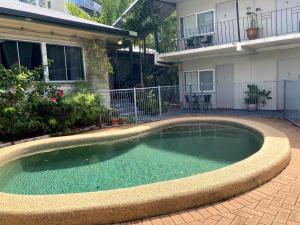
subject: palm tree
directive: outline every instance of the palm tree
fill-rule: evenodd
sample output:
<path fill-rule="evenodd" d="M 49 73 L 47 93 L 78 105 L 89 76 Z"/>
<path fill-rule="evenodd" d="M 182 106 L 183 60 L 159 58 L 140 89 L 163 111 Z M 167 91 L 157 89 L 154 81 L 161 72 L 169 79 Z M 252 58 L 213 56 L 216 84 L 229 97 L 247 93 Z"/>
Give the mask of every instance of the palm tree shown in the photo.
<path fill-rule="evenodd" d="M 122 24 L 124 29 L 131 30 L 137 32 L 138 36 L 137 44 L 139 45 L 140 51 L 140 55 L 142 55 L 141 52 L 141 46 L 143 42 L 143 58 L 145 59 L 146 50 L 147 42 L 146 44 L 147 36 L 151 33 L 152 33 L 156 34 L 162 22 L 161 18 L 158 12 L 155 12 L 153 8 L 153 1 L 145 0 L 141 0 L 139 4 L 135 10 L 131 13 L 123 17 L 122 21 L 123 23 Z M 142 61 L 145 61 L 141 59 L 140 61 L 141 75 L 141 85 L 143 88 L 143 65 Z M 158 40 L 156 37 L 156 46 L 158 46 Z"/>

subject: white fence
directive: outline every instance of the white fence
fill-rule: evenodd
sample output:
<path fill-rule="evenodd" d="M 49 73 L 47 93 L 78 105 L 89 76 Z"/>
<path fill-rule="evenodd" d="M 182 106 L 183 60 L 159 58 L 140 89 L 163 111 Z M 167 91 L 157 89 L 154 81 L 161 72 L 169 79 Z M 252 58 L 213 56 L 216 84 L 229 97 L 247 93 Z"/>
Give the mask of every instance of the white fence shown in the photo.
<path fill-rule="evenodd" d="M 185 86 L 164 86 L 103 91 L 101 91 L 104 101 L 104 105 L 109 109 L 101 115 L 102 124 L 106 126 L 146 122 L 147 121 L 153 121 L 180 115 L 196 113 L 223 115 L 260 115 L 285 117 L 295 122 L 300 122 L 300 81 L 265 81 L 261 82 L 237 82 L 233 83 L 232 95 L 228 95 L 228 90 L 226 91 L 229 99 L 224 98 L 222 91 L 215 88 L 216 84 L 202 84 L 196 87 L 191 85 Z"/>

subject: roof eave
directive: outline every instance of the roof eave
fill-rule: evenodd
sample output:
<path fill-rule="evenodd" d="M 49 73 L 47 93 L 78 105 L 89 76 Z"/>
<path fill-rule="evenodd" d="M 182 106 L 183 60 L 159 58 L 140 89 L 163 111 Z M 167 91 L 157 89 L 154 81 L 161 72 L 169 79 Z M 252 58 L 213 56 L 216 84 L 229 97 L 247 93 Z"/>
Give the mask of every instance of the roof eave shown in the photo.
<path fill-rule="evenodd" d="M 102 33 L 119 36 L 126 38 L 133 39 L 137 38 L 135 33 L 130 31 L 113 28 L 103 26 L 99 26 L 91 24 L 73 21 L 68 20 L 59 18 L 51 17 L 43 15 L 27 12 L 12 9 L 1 7 L 0 8 L 0 16 L 3 15 L 7 17 L 11 17 L 15 18 L 16 17 L 20 19 L 23 19 L 27 21 L 34 22 L 34 21 L 39 22 L 50 24 L 60 25 L 61 26 L 74 29 L 75 28 L 81 30 L 89 31 L 93 32 Z"/>

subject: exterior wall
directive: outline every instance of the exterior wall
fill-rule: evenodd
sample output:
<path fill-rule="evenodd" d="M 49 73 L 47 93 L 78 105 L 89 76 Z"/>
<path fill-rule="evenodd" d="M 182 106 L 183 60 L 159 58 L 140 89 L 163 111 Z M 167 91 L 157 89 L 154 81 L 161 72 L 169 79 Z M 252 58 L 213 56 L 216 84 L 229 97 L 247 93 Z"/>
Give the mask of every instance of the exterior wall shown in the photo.
<path fill-rule="evenodd" d="M 67 13 L 67 10 L 65 4 L 66 4 L 66 0 L 50 0 L 51 7 L 50 9 L 57 11 L 58 11 L 62 12 Z M 47 8 L 47 3 L 46 6 Z"/>
<path fill-rule="evenodd" d="M 269 101 L 265 109 L 276 110 L 283 108 L 283 79 L 296 80 L 300 80 L 300 48 L 281 50 L 253 54 L 250 55 L 207 58 L 196 59 L 182 62 L 179 68 L 179 79 L 180 85 L 184 86 L 184 71 L 199 70 L 216 69 L 216 65 L 233 64 L 234 70 L 233 78 L 234 86 L 234 108 L 239 109 L 245 108 L 245 105 L 243 104 L 244 92 L 247 85 L 252 82 L 260 82 L 259 85 L 263 85 L 263 89 L 271 90 L 272 94 L 272 100 Z M 217 107 L 216 102 L 217 97 L 216 92 L 212 93 L 212 102 L 214 107 Z"/>
<path fill-rule="evenodd" d="M 177 15 L 178 19 L 185 16 L 213 9 L 216 9 L 216 4 L 220 3 L 228 1 L 229 0 L 200 0 L 202 1 L 196 0 L 187 0 L 177 3 Z M 259 0 L 239 0 L 240 17 L 245 17 L 247 11 L 246 9 L 249 5 L 253 8 L 261 8 L 262 12 L 267 12 L 276 10 L 276 0 L 269 0 L 265 1 Z"/>
<path fill-rule="evenodd" d="M 233 0 L 200 0 L 202 1 L 196 0 L 185 0 L 177 3 L 177 17 L 178 19 L 177 24 L 178 32 L 180 29 L 180 18 L 193 14 L 203 12 L 209 10 L 216 9 L 217 4 Z M 248 28 L 248 19 L 242 19 L 247 17 L 247 7 L 251 6 L 253 9 L 257 8 L 261 8 L 262 13 L 276 10 L 276 0 L 269 0 L 265 1 L 259 0 L 239 0 L 240 24 L 241 34 L 242 38 L 247 38 L 243 36 L 245 35 L 243 29 Z M 269 23 L 273 20 L 269 19 L 267 24 L 260 24 L 261 28 L 263 29 L 264 26 L 268 26 L 269 31 L 271 24 Z M 216 19 L 215 23 L 227 21 L 227 19 L 220 21 Z M 235 9 L 236 8 L 232 8 L 233 14 L 234 15 L 236 14 Z M 233 26 L 230 22 L 227 26 Z M 178 38 L 181 39 L 180 34 L 178 34 Z M 272 16 L 276 16 L 276 14 L 272 14 Z M 229 12 L 224 12 L 225 15 Z M 277 19 L 273 17 L 274 21 Z M 215 19 L 216 17 L 216 12 L 215 13 Z M 236 19 L 236 17 L 233 18 Z M 274 29 L 275 31 L 275 26 Z"/>

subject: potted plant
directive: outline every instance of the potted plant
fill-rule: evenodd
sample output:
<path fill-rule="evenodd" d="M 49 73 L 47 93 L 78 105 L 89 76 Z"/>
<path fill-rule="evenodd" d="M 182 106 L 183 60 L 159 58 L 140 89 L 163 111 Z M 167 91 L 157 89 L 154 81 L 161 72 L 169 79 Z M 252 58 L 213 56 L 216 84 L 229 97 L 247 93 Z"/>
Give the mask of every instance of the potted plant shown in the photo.
<path fill-rule="evenodd" d="M 123 116 L 120 118 L 120 122 L 123 124 L 124 124 L 128 123 L 129 119 L 127 116 Z"/>
<path fill-rule="evenodd" d="M 247 7 L 247 17 L 248 15 L 250 17 L 250 21 L 249 28 L 246 30 L 248 39 L 251 40 L 257 39 L 259 30 L 257 17 L 259 12 L 261 12 L 261 10 L 260 8 L 256 8 L 254 12 L 251 7 Z"/>
<path fill-rule="evenodd" d="M 119 125 L 120 121 L 121 123 L 121 118 L 120 120 L 118 113 L 114 108 L 111 112 L 111 122 L 112 126 L 114 126 Z"/>
<path fill-rule="evenodd" d="M 266 105 L 267 101 L 272 99 L 272 97 L 270 97 L 271 91 L 261 90 L 260 90 L 258 86 L 254 84 L 249 84 L 251 85 L 247 85 L 248 91 L 245 92 L 247 96 L 244 99 L 244 103 L 246 104 L 246 108 L 250 111 L 255 111 L 259 108 L 258 107 L 260 103 L 263 107 Z"/>

